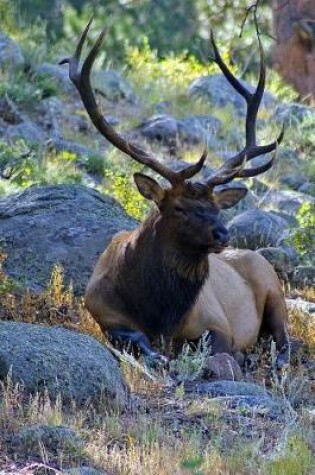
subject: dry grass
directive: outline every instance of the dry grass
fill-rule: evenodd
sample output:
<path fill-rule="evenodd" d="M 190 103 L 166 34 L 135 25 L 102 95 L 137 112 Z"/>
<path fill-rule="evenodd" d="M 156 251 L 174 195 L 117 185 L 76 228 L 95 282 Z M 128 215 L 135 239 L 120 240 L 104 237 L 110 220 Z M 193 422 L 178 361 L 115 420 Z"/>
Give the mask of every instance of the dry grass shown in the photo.
<path fill-rule="evenodd" d="M 297 308 L 293 308 L 289 310 L 290 332 L 291 335 L 300 339 L 311 348 L 310 349 L 314 354 L 315 346 L 315 319 L 313 315 L 307 313 L 302 311 Z M 290 289 L 287 295 L 288 297 L 296 299 L 301 299 L 306 301 L 315 303 L 315 287 L 306 287 L 302 289 Z"/>
<path fill-rule="evenodd" d="M 198 401 L 190 398 L 178 399 L 170 388 L 158 391 L 140 400 L 137 411 L 123 414 L 105 413 L 92 414 L 83 410 L 70 413 L 65 413 L 57 402 L 54 406 L 47 398 L 44 404 L 35 399 L 31 400 L 28 406 L 21 404 L 21 388 L 8 385 L 3 394 L 4 403 L 0 406 L 0 443 L 6 440 L 9 434 L 16 433 L 27 424 L 63 425 L 75 429 L 84 441 L 84 451 L 80 454 L 60 451 L 56 453 L 48 447 L 35 450 L 32 459 L 19 452 L 13 453 L 4 442 L 1 449 L 0 466 L 3 470 L 11 464 L 16 463 L 16 474 L 29 463 L 42 464 L 61 471 L 68 466 L 77 466 L 85 464 L 106 470 L 111 474 L 127 475 L 169 475 L 171 466 L 173 474 L 180 475 L 188 474 L 219 475 L 265 475 L 269 474 L 298 475 L 308 475 L 311 465 L 310 427 L 310 423 L 305 416 L 295 421 L 291 418 L 281 423 L 258 417 L 251 418 L 229 414 L 217 405 L 208 400 Z M 289 471 L 284 471 L 284 467 L 291 467 Z"/>
<path fill-rule="evenodd" d="M 314 349 L 315 321 L 302 312 L 293 309 L 290 313 L 291 334 L 305 341 L 310 348 L 303 351 L 299 360 L 295 365 L 284 368 L 281 375 L 275 373 L 273 346 L 258 346 L 255 352 L 255 365 L 249 369 L 251 379 L 266 386 L 285 401 L 287 405 L 286 417 L 281 421 L 265 418 L 258 414 L 250 416 L 239 411 L 225 408 L 221 401 L 185 394 L 182 386 L 178 386 L 166 371 L 152 371 L 128 355 L 120 355 L 122 371 L 137 401 L 137 407 L 124 413 L 96 412 L 90 407 L 65 411 L 59 401 L 52 404 L 48 397 L 43 400 L 33 396 L 26 405 L 22 387 L 12 385 L 10 379 L 1 386 L 0 405 L 0 475 L 8 474 L 57 473 L 70 466 L 90 465 L 116 475 L 169 475 L 170 471 L 175 475 L 307 475 L 311 474 L 312 448 L 311 428 L 314 421 L 314 416 L 310 405 L 313 391 L 311 378 L 303 360 L 309 360 L 310 349 Z M 71 288 L 64 287 L 62 268 L 56 267 L 47 290 L 40 293 L 24 292 L 15 286 L 0 269 L 0 289 L 2 296 L 0 311 L 0 320 L 10 320 L 49 325 L 62 325 L 90 334 L 108 344 L 95 323 L 85 310 L 81 299 L 75 298 Z M 84 446 L 81 452 L 54 451 L 49 447 L 41 446 L 31 455 L 13 450 L 9 438 L 28 424 L 62 425 L 74 429 L 82 438 Z M 177 367 L 188 374 L 196 369 L 184 351 L 177 362 Z M 314 294 L 308 288 L 304 294 L 310 300 L 314 298 Z"/>
<path fill-rule="evenodd" d="M 303 287 L 305 288 L 294 289 L 290 289 L 288 292 L 288 297 L 295 298 L 300 298 L 310 302 L 315 302 L 315 287 Z"/>
<path fill-rule="evenodd" d="M 309 346 L 312 351 L 314 351 L 315 345 L 315 321 L 314 316 L 306 312 L 304 312 L 298 309 L 291 309 L 289 312 L 290 330 L 290 334 L 300 339 Z"/>
<path fill-rule="evenodd" d="M 3 271 L 1 267 L 6 257 L 3 253 L 0 256 L 0 293 L 1 297 L 0 314 L 0 320 L 9 320 L 36 324 L 57 325 L 62 325 L 68 328 L 76 329 L 84 333 L 88 333 L 102 341 L 103 337 L 99 327 L 84 308 L 82 298 L 74 298 L 72 286 L 66 287 L 63 281 L 64 279 L 62 267 L 57 265 L 53 270 L 47 290 L 40 292 L 34 292 L 16 287 Z"/>

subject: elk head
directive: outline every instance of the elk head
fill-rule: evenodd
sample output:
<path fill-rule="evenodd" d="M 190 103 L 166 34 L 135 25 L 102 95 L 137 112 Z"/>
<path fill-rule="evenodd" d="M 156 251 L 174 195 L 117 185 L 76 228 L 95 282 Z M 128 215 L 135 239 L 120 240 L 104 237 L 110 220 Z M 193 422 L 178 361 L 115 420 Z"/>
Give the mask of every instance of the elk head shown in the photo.
<path fill-rule="evenodd" d="M 179 247 L 184 246 L 186 252 L 197 250 L 202 253 L 219 252 L 228 244 L 228 232 L 220 220 L 219 211 L 234 206 L 246 193 L 246 188 L 232 187 L 218 191 L 217 187 L 228 183 L 237 178 L 253 177 L 270 169 L 274 162 L 275 154 L 263 164 L 259 166 L 245 168 L 246 163 L 258 156 L 275 151 L 283 136 L 283 129 L 275 141 L 267 145 L 259 146 L 256 140 L 256 124 L 258 111 L 263 95 L 265 84 L 265 65 L 264 54 L 259 34 L 258 38 L 260 55 L 260 71 L 258 84 L 254 93 L 247 90 L 243 85 L 231 72 L 221 57 L 212 34 L 211 39 L 214 52 L 214 59 L 231 85 L 245 100 L 247 105 L 246 122 L 246 142 L 244 148 L 234 156 L 224 162 L 204 183 L 193 182 L 189 180 L 202 169 L 208 154 L 205 150 L 199 161 L 179 171 L 172 170 L 142 149 L 126 140 L 111 127 L 98 107 L 90 81 L 90 72 L 103 41 L 105 30 L 102 31 L 79 70 L 80 55 L 92 21 L 91 19 L 80 38 L 74 56 L 61 61 L 60 64 L 69 63 L 69 77 L 77 89 L 90 119 L 101 134 L 117 148 L 138 162 L 150 168 L 168 181 L 172 187 L 163 188 L 152 178 L 141 173 L 135 173 L 134 178 L 139 191 L 144 197 L 155 202 L 160 211 L 159 218 L 161 223 L 166 222 L 165 231 Z"/>

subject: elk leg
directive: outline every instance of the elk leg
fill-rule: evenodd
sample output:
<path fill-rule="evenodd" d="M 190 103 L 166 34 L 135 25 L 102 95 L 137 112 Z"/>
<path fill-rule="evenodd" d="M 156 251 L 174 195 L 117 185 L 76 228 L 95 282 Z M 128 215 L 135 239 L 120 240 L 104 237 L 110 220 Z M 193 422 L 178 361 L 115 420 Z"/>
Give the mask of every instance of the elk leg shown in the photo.
<path fill-rule="evenodd" d="M 266 302 L 262 326 L 264 331 L 268 331 L 272 337 L 276 344 L 276 348 L 279 353 L 277 359 L 277 365 L 280 369 L 284 364 L 288 363 L 289 355 L 289 344 L 287 324 L 287 313 L 284 301 L 278 294 L 270 294 L 268 297 Z"/>
<path fill-rule="evenodd" d="M 233 350 L 232 346 L 232 341 L 230 337 L 228 336 L 222 331 L 215 329 L 217 330 L 210 330 L 209 329 L 208 334 L 206 339 L 210 346 L 211 346 L 212 354 L 223 353 L 225 353 L 232 354 Z"/>
<path fill-rule="evenodd" d="M 108 336 L 112 343 L 118 342 L 120 344 L 130 344 L 133 346 L 137 346 L 145 356 L 147 356 L 154 360 L 158 360 L 164 363 L 167 362 L 167 358 L 162 355 L 154 350 L 151 345 L 149 338 L 143 333 L 139 331 L 126 328 L 119 328 L 121 329 L 110 330 L 107 332 Z"/>

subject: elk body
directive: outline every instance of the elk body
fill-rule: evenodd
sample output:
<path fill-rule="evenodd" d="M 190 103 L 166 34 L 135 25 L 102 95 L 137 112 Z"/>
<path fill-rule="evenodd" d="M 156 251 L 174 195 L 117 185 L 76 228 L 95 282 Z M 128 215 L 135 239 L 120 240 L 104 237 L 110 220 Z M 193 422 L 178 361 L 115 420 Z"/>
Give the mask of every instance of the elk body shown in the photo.
<path fill-rule="evenodd" d="M 258 35 L 261 62 L 258 85 L 254 93 L 250 93 L 232 74 L 221 58 L 213 37 L 214 59 L 229 82 L 244 98 L 247 104 L 246 125 L 246 143 L 243 149 L 214 172 L 206 182 L 201 183 L 189 180 L 202 169 L 206 156 L 205 152 L 198 162 L 178 172 L 173 171 L 133 144 L 128 142 L 110 126 L 98 108 L 90 82 L 90 73 L 93 63 L 102 43 L 104 32 L 99 37 L 79 70 L 80 55 L 90 26 L 90 22 L 83 33 L 73 57 L 61 61 L 69 64 L 69 75 L 79 92 L 84 105 L 92 121 L 101 134 L 122 151 L 168 180 L 171 186 L 163 189 L 154 179 L 141 173 L 135 173 L 134 178 L 139 191 L 144 197 L 154 202 L 156 206 L 142 224 L 134 230 L 117 234 L 98 260 L 86 289 L 85 300 L 86 307 L 100 326 L 111 338 L 136 343 L 145 354 L 158 358 L 163 356 L 153 350 L 151 341 L 161 335 L 181 343 L 187 340 L 197 340 L 206 332 L 210 333 L 213 352 L 233 352 L 246 349 L 255 343 L 262 330 L 268 331 L 274 337 L 278 351 L 286 346 L 287 313 L 279 281 L 272 267 L 263 257 L 252 251 L 227 248 L 229 239 L 228 232 L 220 218 L 220 210 L 234 206 L 246 193 L 246 189 L 235 187 L 217 187 L 231 182 L 234 178 L 255 176 L 269 169 L 273 163 L 275 154 L 261 166 L 245 167 L 248 161 L 260 155 L 275 151 L 283 136 L 283 131 L 273 143 L 262 146 L 256 144 L 256 120 L 265 85 L 265 64 L 262 46 Z"/>

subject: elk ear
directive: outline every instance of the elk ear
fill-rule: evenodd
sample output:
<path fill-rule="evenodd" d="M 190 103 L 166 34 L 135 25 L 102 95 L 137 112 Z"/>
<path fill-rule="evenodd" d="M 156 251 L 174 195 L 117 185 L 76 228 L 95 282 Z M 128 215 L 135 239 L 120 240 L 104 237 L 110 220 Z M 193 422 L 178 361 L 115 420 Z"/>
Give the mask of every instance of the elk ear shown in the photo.
<path fill-rule="evenodd" d="M 236 187 L 234 188 L 230 187 L 232 188 L 227 188 L 219 191 L 214 194 L 216 204 L 218 205 L 220 209 L 227 209 L 232 207 L 236 205 L 246 194 L 248 190 L 245 188 Z"/>
<path fill-rule="evenodd" d="M 158 206 L 164 197 L 165 193 L 164 189 L 152 178 L 148 176 L 141 173 L 134 173 L 134 179 L 138 189 L 141 195 L 148 199 L 154 201 Z"/>

